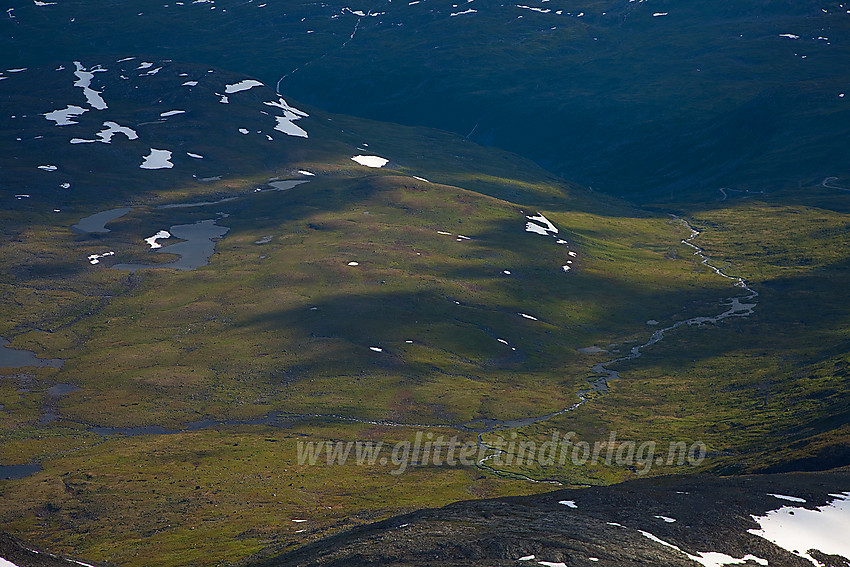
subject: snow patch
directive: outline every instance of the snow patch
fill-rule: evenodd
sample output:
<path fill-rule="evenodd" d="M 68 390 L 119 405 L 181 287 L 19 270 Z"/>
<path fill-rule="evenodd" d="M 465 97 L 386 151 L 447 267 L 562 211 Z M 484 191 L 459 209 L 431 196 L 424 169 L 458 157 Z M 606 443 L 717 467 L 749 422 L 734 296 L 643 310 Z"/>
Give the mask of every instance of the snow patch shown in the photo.
<path fill-rule="evenodd" d="M 363 155 L 359 155 L 349 158 L 359 164 L 367 167 L 376 168 L 380 168 L 387 164 L 389 160 L 385 158 L 373 155 L 369 156 Z"/>
<path fill-rule="evenodd" d="M 307 117 L 310 115 L 305 112 L 291 106 L 280 96 L 278 102 L 272 101 L 263 102 L 265 105 L 278 108 L 298 115 L 302 117 Z"/>
<path fill-rule="evenodd" d="M 291 136 L 307 138 L 309 137 L 306 131 L 293 123 L 294 120 L 298 120 L 300 117 L 292 113 L 287 113 L 283 116 L 276 116 L 277 125 L 273 128 L 276 130 Z"/>
<path fill-rule="evenodd" d="M 780 499 L 800 503 L 806 503 L 806 500 L 801 498 L 796 497 L 770 493 L 767 495 Z"/>
<path fill-rule="evenodd" d="M 839 494 L 830 494 L 837 499 L 829 504 L 812 509 L 789 506 L 784 506 L 777 510 L 770 511 L 763 517 L 752 516 L 762 529 L 751 529 L 747 532 L 772 542 L 778 546 L 794 553 L 816 565 L 822 565 L 807 553 L 813 548 L 827 555 L 839 555 L 850 558 L 850 539 L 846 538 L 850 530 L 850 491 Z"/>
<path fill-rule="evenodd" d="M 90 264 L 94 265 L 99 263 L 101 258 L 114 255 L 115 253 L 114 251 L 110 251 L 102 254 L 92 254 L 87 257 L 90 263 Z"/>
<path fill-rule="evenodd" d="M 84 108 L 74 105 L 69 105 L 64 109 L 60 109 L 45 113 L 43 115 L 46 119 L 56 122 L 56 126 L 61 126 L 77 124 L 79 123 L 72 118 L 89 111 L 89 109 Z"/>
<path fill-rule="evenodd" d="M 156 149 L 151 148 L 151 152 L 148 156 L 144 156 L 144 162 L 139 167 L 143 169 L 168 169 L 172 168 L 174 164 L 170 160 L 172 156 L 172 151 Z"/>
<path fill-rule="evenodd" d="M 546 9 L 528 6 L 526 5 L 516 5 L 516 7 L 521 9 L 525 9 L 536 12 L 546 14 L 546 13 L 550 13 L 552 11 L 550 9 Z"/>
<path fill-rule="evenodd" d="M 525 231 L 530 232 L 546 236 L 558 234 L 558 230 L 545 216 L 538 212 L 537 215 L 526 216 L 529 222 L 526 223 Z"/>
<path fill-rule="evenodd" d="M 91 82 L 96 72 L 104 72 L 107 70 L 98 66 L 88 70 L 78 61 L 74 61 L 76 69 L 75 74 L 77 81 L 75 81 L 74 86 L 81 87 L 89 105 L 96 110 L 103 110 L 109 108 L 102 97 L 100 92 L 91 88 Z"/>
<path fill-rule="evenodd" d="M 110 144 L 115 134 L 123 134 L 130 140 L 138 139 L 138 135 L 136 131 L 128 127 L 123 126 L 111 121 L 107 121 L 103 123 L 104 129 L 96 134 L 100 139 L 96 140 L 92 140 L 77 138 L 73 138 L 69 141 L 72 144 L 91 143 L 98 142 Z"/>
<path fill-rule="evenodd" d="M 692 555 L 685 552 L 675 545 L 660 539 L 652 534 L 642 530 L 638 530 L 642 535 L 655 542 L 675 550 L 685 555 L 690 559 L 706 567 L 720 567 L 731 564 L 743 564 L 749 561 L 754 561 L 762 565 L 768 566 L 768 561 L 750 554 L 748 554 L 739 559 L 719 552 L 697 552 L 697 555 Z"/>
<path fill-rule="evenodd" d="M 265 105 L 278 108 L 284 111 L 284 115 L 276 117 L 277 123 L 275 130 L 280 131 L 288 135 L 292 136 L 308 138 L 308 133 L 303 129 L 295 125 L 293 122 L 303 117 L 308 117 L 309 114 L 291 106 L 280 96 L 278 101 L 268 101 L 264 102 Z"/>
<path fill-rule="evenodd" d="M 225 94 L 232 94 L 243 91 L 248 90 L 254 87 L 261 86 L 265 86 L 262 82 L 255 80 L 251 79 L 247 79 L 236 83 L 230 84 L 225 86 Z"/>
<path fill-rule="evenodd" d="M 165 230 L 160 230 L 154 235 L 143 240 L 150 245 L 151 249 L 161 248 L 163 246 L 156 241 L 162 239 L 167 239 L 171 237 L 171 233 Z"/>

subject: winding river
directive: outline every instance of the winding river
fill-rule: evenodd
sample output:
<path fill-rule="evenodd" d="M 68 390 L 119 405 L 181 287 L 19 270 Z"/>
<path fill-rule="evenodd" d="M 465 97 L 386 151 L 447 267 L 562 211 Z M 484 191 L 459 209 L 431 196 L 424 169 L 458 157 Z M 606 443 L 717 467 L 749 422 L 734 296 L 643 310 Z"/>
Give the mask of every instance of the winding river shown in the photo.
<path fill-rule="evenodd" d="M 703 250 L 691 242 L 701 233 L 681 218 L 673 218 L 685 225 L 691 232 L 690 236 L 680 242 L 694 249 L 694 255 L 700 257 L 702 263 L 719 276 L 735 282 L 735 286 L 743 290 L 745 294 L 726 299 L 722 304 L 726 307 L 721 313 L 711 316 L 698 316 L 677 322 L 669 326 L 656 330 L 645 343 L 632 347 L 626 355 L 595 364 L 591 368 L 592 377 L 589 381 L 591 387 L 578 392 L 579 401 L 569 407 L 544 415 L 513 420 L 479 419 L 464 423 L 460 427 L 486 433 L 496 430 L 511 430 L 541 422 L 573 410 L 585 403 L 591 398 L 591 394 L 603 394 L 608 392 L 608 382 L 620 378 L 618 371 L 610 369 L 609 366 L 639 358 L 645 348 L 660 342 L 670 332 L 683 326 L 701 326 L 708 323 L 716 323 L 730 317 L 744 317 L 752 314 L 759 294 L 746 284 L 742 278 L 730 276 L 709 262 L 710 258 L 705 255 Z M 599 352 L 592 347 L 582 349 L 586 352 Z"/>
<path fill-rule="evenodd" d="M 692 241 L 701 234 L 684 220 L 674 216 L 674 220 L 683 224 L 691 233 L 689 237 L 680 241 L 694 250 L 694 254 L 701 259 L 701 263 L 709 268 L 717 275 L 734 282 L 734 285 L 742 290 L 743 294 L 726 299 L 721 303 L 726 307 L 721 313 L 709 316 L 698 316 L 683 320 L 655 331 L 645 343 L 632 347 L 626 355 L 595 364 L 591 368 L 592 376 L 589 380 L 591 387 L 577 392 L 579 401 L 566 408 L 540 416 L 509 420 L 483 419 L 475 420 L 459 425 L 464 429 L 478 431 L 478 442 L 493 453 L 478 462 L 478 466 L 500 476 L 509 476 L 535 482 L 544 482 L 559 484 L 555 481 L 540 481 L 522 474 L 503 471 L 494 468 L 485 462 L 505 453 L 505 451 L 487 444 L 482 435 L 498 430 L 512 430 L 538 423 L 577 409 L 596 395 L 607 393 L 609 389 L 608 382 L 620 378 L 618 371 L 609 368 L 609 366 L 639 358 L 644 349 L 661 341 L 670 332 L 684 326 L 701 326 L 708 323 L 715 323 L 731 317 L 746 317 L 754 312 L 759 294 L 748 285 L 742 278 L 728 275 L 710 262 L 710 258 Z M 589 346 L 584 352 L 593 352 Z"/>
<path fill-rule="evenodd" d="M 830 176 L 832 177 L 827 177 L 821 182 L 821 186 L 825 188 L 834 189 L 845 191 L 850 191 L 850 188 L 843 187 L 835 184 L 834 182 L 838 180 L 838 177 Z"/>

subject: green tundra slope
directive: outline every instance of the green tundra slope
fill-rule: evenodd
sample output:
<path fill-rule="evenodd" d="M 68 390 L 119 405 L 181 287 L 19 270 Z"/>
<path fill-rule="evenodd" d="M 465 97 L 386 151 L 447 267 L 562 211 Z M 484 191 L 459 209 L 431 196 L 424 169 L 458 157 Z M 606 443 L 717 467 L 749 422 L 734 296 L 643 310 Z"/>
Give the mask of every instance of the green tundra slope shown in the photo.
<path fill-rule="evenodd" d="M 413 470 L 401 477 L 385 466 L 310 467 L 297 465 L 296 440 L 363 439 L 394 441 L 413 438 L 420 429 L 387 424 L 421 424 L 471 441 L 476 436 L 460 424 L 479 418 L 513 419 L 550 413 L 571 405 L 587 384 L 587 358 L 575 350 L 608 337 L 641 332 L 645 319 L 674 311 L 669 298 L 693 302 L 724 294 L 728 285 L 673 254 L 686 230 L 665 216 L 646 213 L 557 179 L 515 155 L 484 149 L 448 134 L 368 122 L 313 111 L 298 121 L 311 137 L 286 137 L 270 150 L 262 136 L 236 132 L 272 95 L 264 86 L 231 95 L 227 106 L 205 91 L 169 105 L 142 106 L 138 101 L 158 100 L 157 86 L 139 82 L 143 95 L 117 93 L 118 73 L 103 71 L 104 116 L 137 128 L 139 140 L 116 138 L 109 144 L 68 144 L 68 138 L 89 128 L 86 123 L 57 127 L 40 118 L 17 132 L 42 148 L 45 156 L 21 153 L 20 177 L 31 171 L 30 197 L 8 196 L 3 225 L 3 337 L 43 358 L 64 359 L 62 368 L 5 368 L 2 447 L 3 465 L 41 464 L 42 470 L 29 477 L 3 482 L 3 528 L 90 559 L 132 564 L 187 564 L 235 559 L 280 538 L 280 518 L 310 518 L 304 538 L 400 510 L 480 496 L 536 491 L 543 488 L 490 476 L 470 467 Z M 153 253 L 144 239 L 166 228 L 211 219 L 228 230 L 208 264 L 190 272 L 165 268 L 130 272 L 109 268 L 120 263 L 163 263 L 175 256 Z M 106 226 L 111 232 L 80 234 L 70 230 L 84 215 L 125 205 L 133 208 Z M 143 170 L 137 166 L 149 147 L 172 148 L 173 169 Z M 350 160 L 367 143 L 369 151 L 391 160 L 381 169 L 363 167 Z M 36 69 L 13 78 L 36 89 L 45 76 Z M 558 228 L 557 238 L 527 218 L 542 213 Z M 188 112 L 149 126 L 143 122 L 174 107 Z M 271 178 L 309 181 L 278 192 Z M 234 144 L 248 144 L 255 162 L 238 159 Z M 205 156 L 199 164 L 179 157 L 178 148 Z M 218 90 L 244 78 L 220 74 Z M 183 69 L 170 68 L 158 80 L 178 80 Z M 162 204 L 216 202 L 196 207 L 156 208 Z M 45 157 L 58 171 L 38 170 Z M 115 252 L 92 265 L 87 257 Z M 207 124 L 202 118 L 217 111 L 218 121 Z"/>
<path fill-rule="evenodd" d="M 107 2 L 14 3 L 0 30 L 0 339 L 0 422 L 0 530 L 90 562 L 130 565 L 215 565 L 291 550 L 364 523 L 451 502 L 612 483 L 647 476 L 824 470 L 850 463 L 848 237 L 847 119 L 842 34 L 850 17 L 833 5 L 755 2 L 720 9 L 713 3 L 592 2 L 582 6 L 536 6 L 376 2 L 373 6 L 215 1 L 191 3 Z M 464 443 L 474 455 L 459 463 L 391 452 L 425 440 Z M 560 455 L 587 448 L 611 459 L 528 459 L 571 432 Z M 373 457 L 355 452 L 343 465 L 330 443 L 356 441 L 385 448 Z M 698 458 L 669 458 L 668 447 L 700 448 Z M 115 213 L 98 227 L 91 215 Z"/>
<path fill-rule="evenodd" d="M 593 441 L 616 429 L 620 440 L 704 441 L 708 454 L 700 469 L 723 470 L 780 466 L 807 458 L 822 468 L 831 462 L 822 458 L 845 441 L 843 364 L 846 316 L 839 291 L 846 263 L 845 216 L 830 209 L 739 201 L 690 215 L 703 233 L 695 238 L 730 275 L 745 277 L 760 294 L 753 314 L 673 331 L 636 360 L 615 365 L 622 377 L 575 410 L 536 423 L 534 419 L 572 407 L 595 374 L 589 368 L 649 339 L 656 325 L 724 312 L 723 299 L 746 294 L 708 267 L 681 241 L 693 235 L 681 221 L 665 213 L 641 210 L 560 180 L 517 156 L 478 146 L 452 135 L 309 111 L 297 121 L 311 137 L 281 136 L 262 121 L 250 136 L 237 131 L 275 96 L 264 86 L 233 94 L 225 107 L 214 93 L 245 78 L 218 72 L 207 90 L 183 100 L 157 104 L 159 86 L 138 82 L 145 95 L 122 95 L 109 80 L 122 80 L 105 70 L 101 87 L 111 106 L 107 116 L 138 129 L 140 139 L 93 144 L 67 144 L 86 124 L 59 127 L 37 121 L 18 131 L 42 147 L 61 177 L 34 177 L 30 198 L 8 197 L 3 224 L 3 337 L 45 359 L 64 359 L 62 367 L 3 369 L 2 464 L 38 463 L 42 469 L 25 478 L 2 481 L 3 529 L 85 558 L 134 565 L 210 564 L 236 559 L 271 545 L 286 549 L 368 519 L 472 497 L 538 492 L 552 485 L 531 483 L 511 472 L 573 484 L 609 482 L 644 472 L 660 474 L 697 470 L 687 464 L 636 471 L 634 466 L 411 466 L 401 474 L 393 463 L 298 464 L 298 441 L 411 441 L 425 432 L 472 443 L 489 422 L 504 430 L 483 434 L 488 444 L 496 434 L 542 441 L 554 428 Z M 111 265 L 170 263 L 175 255 L 154 253 L 144 239 L 166 228 L 206 220 L 228 229 L 207 265 L 187 272 L 168 268 L 122 271 Z M 85 215 L 126 205 L 134 208 L 107 225 L 109 232 L 81 234 L 70 230 Z M 140 170 L 138 157 L 155 146 L 172 148 L 173 169 Z M 367 152 L 390 160 L 383 168 L 361 167 L 350 158 Z M 143 122 L 173 107 L 188 111 L 152 125 Z M 175 63 L 159 80 L 185 80 Z M 178 158 L 178 150 L 203 153 L 203 162 Z M 44 160 L 25 151 L 31 171 Z M 836 189 L 820 188 L 826 208 Z M 804 299 L 818 285 L 817 306 Z M 86 257 L 115 251 L 92 265 Z M 264 146 L 269 131 L 280 145 Z M 54 182 L 72 179 L 70 192 Z M 594 345 L 609 353 L 579 352 Z M 275 186 L 277 179 L 307 182 Z M 507 422 L 529 419 L 521 429 Z M 196 207 L 157 207 L 208 202 Z"/>

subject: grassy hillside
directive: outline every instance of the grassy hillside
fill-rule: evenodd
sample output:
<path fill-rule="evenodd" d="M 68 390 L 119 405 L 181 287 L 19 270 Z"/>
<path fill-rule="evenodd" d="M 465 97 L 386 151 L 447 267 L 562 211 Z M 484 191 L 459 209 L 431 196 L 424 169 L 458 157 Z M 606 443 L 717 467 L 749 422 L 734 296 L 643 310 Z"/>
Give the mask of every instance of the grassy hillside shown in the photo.
<path fill-rule="evenodd" d="M 227 159 L 228 145 L 205 148 L 223 178 L 199 183 L 183 166 L 160 172 L 123 167 L 127 190 L 114 190 L 111 177 L 74 170 L 59 138 L 53 160 L 76 175 L 67 210 L 49 211 L 60 192 L 46 186 L 4 211 L 2 330 L 13 346 L 65 361 L 61 368 L 4 369 L 2 464 L 40 463 L 44 470 L 24 479 L 2 481 L 4 529 L 88 558 L 130 564 L 197 564 L 238 558 L 270 544 L 289 546 L 357 522 L 417 507 L 439 505 L 462 498 L 536 492 L 548 486 L 501 479 L 470 467 L 413 467 L 401 477 L 384 466 L 297 466 L 296 441 L 368 439 L 390 443 L 413 438 L 422 428 L 351 422 L 334 417 L 427 426 L 431 432 L 474 442 L 475 432 L 457 427 L 470 420 L 523 418 L 557 411 L 574 403 L 587 382 L 589 358 L 575 349 L 645 332 L 647 319 L 670 317 L 684 305 L 723 296 L 729 286 L 676 251 L 688 231 L 665 215 L 647 213 L 560 180 L 515 155 L 482 148 L 450 135 L 323 114 L 312 110 L 303 122 L 312 138 L 290 142 L 275 169 L 251 170 L 251 164 Z M 207 266 L 191 271 L 145 269 L 131 273 L 110 268 L 114 263 L 162 263 L 172 255 L 153 253 L 143 240 L 161 229 L 211 218 L 229 229 Z M 136 207 L 108 225 L 109 233 L 75 234 L 69 227 L 86 214 L 128 204 Z M 360 147 L 391 160 L 383 169 L 365 168 L 350 161 Z M 556 237 L 526 231 L 527 217 L 542 214 L 559 229 Z M 310 181 L 285 191 L 273 191 L 268 179 L 281 176 Z M 280 531 L 280 518 L 308 519 L 307 532 Z M 230 199 L 197 208 L 156 208 L 159 204 Z M 132 154 L 133 145 L 89 149 Z M 49 389 L 58 383 L 77 387 L 60 395 Z M 92 266 L 86 256 L 115 251 Z M 180 146 L 167 136 L 148 145 Z M 256 102 L 247 96 L 232 116 Z M 235 130 L 239 118 L 215 126 Z"/>
<path fill-rule="evenodd" d="M 666 215 L 641 212 L 580 190 L 505 154 L 491 153 L 439 134 L 434 146 L 422 132 L 397 128 L 389 148 L 405 148 L 400 164 L 374 171 L 345 163 L 348 157 L 292 164 L 321 174 L 289 191 L 252 191 L 259 185 L 229 180 L 202 186 L 207 194 L 240 196 L 235 200 L 198 208 L 156 209 L 153 203 L 192 197 L 195 185 L 161 193 L 112 224 L 105 235 L 76 235 L 67 229 L 81 215 L 7 214 L 11 235 L 4 251 L 4 337 L 47 358 L 65 358 L 63 367 L 4 371 L 3 464 L 39 462 L 45 469 L 27 478 L 3 482 L 5 529 L 84 557 L 127 564 L 194 564 L 235 559 L 270 546 L 286 549 L 353 524 L 410 509 L 474 497 L 535 492 L 549 488 L 470 467 L 412 467 L 398 476 L 386 465 L 298 466 L 296 441 L 409 441 L 424 429 L 342 421 L 331 416 L 426 425 L 432 434 L 473 442 L 476 434 L 456 427 L 470 420 L 536 417 L 568 407 L 586 387 L 590 365 L 613 355 L 580 353 L 579 347 L 625 348 L 653 332 L 647 320 L 670 321 L 722 310 L 717 301 L 736 294 L 736 288 L 704 267 L 680 241 L 690 232 Z M 813 456 L 845 443 L 840 341 L 823 350 L 844 333 L 841 297 L 846 233 L 842 214 L 821 209 L 746 203 L 695 213 L 693 222 L 705 231 L 696 239 L 732 273 L 746 276 L 762 294 L 755 316 L 700 328 L 682 328 L 621 369 L 623 380 L 611 382 L 611 392 L 557 418 L 516 431 L 522 438 L 544 440 L 554 428 L 594 442 L 615 430 L 621 439 L 703 440 L 710 449 L 702 469 L 754 469 Z M 143 270 L 131 274 L 109 269 L 111 263 L 168 259 L 151 253 L 141 239 L 166 226 L 211 217 L 230 229 L 208 265 L 195 271 Z M 574 484 L 607 482 L 637 474 L 633 467 L 497 468 Z M 525 230 L 526 216 L 540 212 L 558 228 L 567 245 Z M 80 389 L 57 398 L 47 392 L 52 384 L 73 384 Z M 115 249 L 117 254 L 92 267 L 84 256 Z M 821 291 L 812 300 L 832 307 L 821 312 L 801 294 L 815 286 Z M 457 183 L 446 185 L 407 177 L 402 171 Z M 694 469 L 655 467 L 651 475 Z M 347 119 L 364 134 L 375 126 Z M 120 198 L 100 203 L 103 208 L 125 204 Z M 475 176 L 475 160 L 483 156 L 481 176 Z M 575 258 L 569 273 L 560 268 L 567 258 Z"/>
<path fill-rule="evenodd" d="M 744 276 L 759 295 L 754 316 L 698 326 L 685 326 L 667 335 L 663 341 L 644 350 L 641 358 L 615 365 L 625 379 L 611 383 L 612 392 L 603 399 L 524 431 L 523 438 L 539 444 L 550 438 L 552 430 L 578 432 L 576 440 L 605 441 L 612 430 L 618 433 L 617 449 L 626 442 L 658 441 L 659 454 L 664 455 L 669 442 L 706 442 L 708 459 L 697 468 L 725 474 L 753 471 L 824 470 L 847 463 L 848 418 L 847 389 L 848 315 L 844 292 L 848 279 L 846 214 L 815 207 L 748 201 L 693 213 L 692 222 L 703 231 L 695 241 L 728 273 Z M 570 481 L 607 482 L 637 474 L 657 473 L 660 469 L 631 462 L 629 466 L 535 467 L 506 467 L 510 471 Z M 663 325 L 690 317 L 689 308 L 659 322 Z M 716 313 L 725 309 L 719 303 L 698 306 L 702 312 Z M 810 194 L 829 202 L 829 192 L 809 187 Z M 694 470 L 687 462 L 677 472 Z M 610 355 L 599 354 L 598 359 L 610 359 Z"/>
<path fill-rule="evenodd" d="M 553 485 L 606 484 L 645 475 L 829 469 L 848 463 L 848 225 L 843 35 L 850 15 L 806 3 L 688 4 L 591 2 L 581 6 L 454 5 L 433 1 L 368 6 L 215 1 L 186 4 L 100 2 L 16 3 L 0 23 L 0 337 L 57 365 L 0 368 L 0 466 L 35 465 L 33 474 L 0 480 L 0 529 L 91 561 L 130 565 L 213 565 L 288 550 L 362 523 L 459 500 L 543 492 Z M 304 443 L 359 441 L 399 448 L 424 436 L 486 449 L 472 464 L 384 461 L 305 464 Z M 645 442 L 706 446 L 701 462 L 518 463 L 521 451 L 572 431 L 571 452 L 582 441 L 614 453 Z M 211 221 L 224 232 L 207 263 L 191 271 L 161 267 L 179 258 L 177 236 L 150 243 L 151 235 Z M 758 294 L 751 311 L 713 323 L 675 325 L 715 317 L 747 293 L 737 277 Z M 82 218 L 118 207 L 130 209 L 95 233 L 71 229 Z M 514 443 L 484 462 L 479 461 L 502 437 Z M 600 363 L 621 377 L 602 385 Z M 51 118 L 75 106 L 71 124 Z M 651 204 L 640 206 L 609 195 L 626 195 Z"/>

